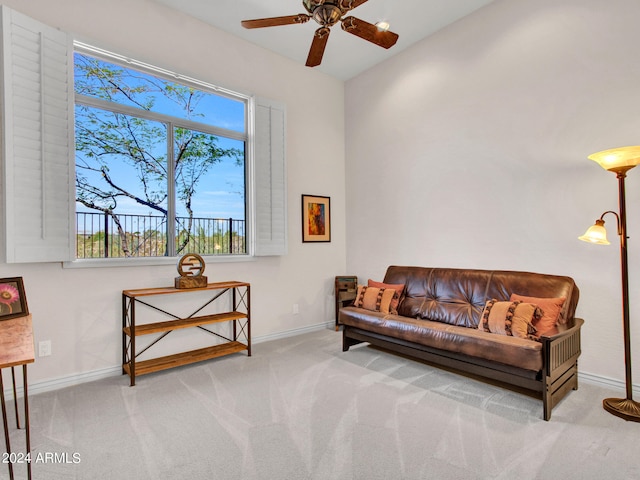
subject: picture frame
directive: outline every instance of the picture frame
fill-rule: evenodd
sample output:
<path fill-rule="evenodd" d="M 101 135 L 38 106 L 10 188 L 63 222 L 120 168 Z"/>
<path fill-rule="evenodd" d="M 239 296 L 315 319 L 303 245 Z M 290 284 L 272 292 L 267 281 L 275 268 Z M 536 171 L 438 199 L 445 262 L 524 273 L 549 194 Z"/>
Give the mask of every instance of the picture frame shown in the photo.
<path fill-rule="evenodd" d="M 29 314 L 24 287 L 23 281 L 22 277 L 13 277 L 0 279 L 0 321 L 6 320 L 17 317 L 25 316 Z"/>
<path fill-rule="evenodd" d="M 331 242 L 331 224 L 330 197 L 302 194 L 302 239 L 304 243 L 311 242 Z"/>

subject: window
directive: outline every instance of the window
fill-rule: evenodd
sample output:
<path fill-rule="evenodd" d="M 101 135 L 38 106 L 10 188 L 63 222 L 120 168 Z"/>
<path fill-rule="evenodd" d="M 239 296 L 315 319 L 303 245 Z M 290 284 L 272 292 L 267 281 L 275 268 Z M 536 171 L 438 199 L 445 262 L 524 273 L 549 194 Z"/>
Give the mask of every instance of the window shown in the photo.
<path fill-rule="evenodd" d="M 284 105 L 274 101 L 238 94 L 79 44 L 75 53 L 72 36 L 0 5 L 3 68 L 0 72 L 0 117 L 2 121 L 0 171 L 0 257 L 8 263 L 73 261 L 77 257 L 134 256 L 164 257 L 178 255 L 185 250 L 231 256 L 241 252 L 250 255 L 284 255 L 287 251 L 286 171 L 285 158 L 286 113 Z M 93 265 L 111 263 L 101 260 L 75 264 Z M 77 74 L 82 60 L 86 73 L 78 79 Z M 74 137 L 74 109 L 79 117 Z M 100 225 L 89 219 L 100 215 Z M 227 221 L 215 224 L 217 217 Z"/>
<path fill-rule="evenodd" d="M 208 88 L 170 79 L 150 69 L 135 68 L 80 50 L 74 56 L 76 179 L 76 254 L 79 258 L 173 256 L 189 252 L 210 255 L 246 254 L 246 187 L 247 99 L 237 96 L 221 95 Z"/>

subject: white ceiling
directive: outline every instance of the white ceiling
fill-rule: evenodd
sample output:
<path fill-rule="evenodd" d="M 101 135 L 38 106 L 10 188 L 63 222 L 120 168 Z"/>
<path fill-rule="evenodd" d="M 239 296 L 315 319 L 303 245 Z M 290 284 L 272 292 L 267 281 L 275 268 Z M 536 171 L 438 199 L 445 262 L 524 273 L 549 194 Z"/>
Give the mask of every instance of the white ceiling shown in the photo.
<path fill-rule="evenodd" d="M 351 78 L 424 38 L 493 1 L 489 0 L 371 0 L 348 13 L 372 24 L 384 19 L 389 22 L 392 30 L 400 36 L 396 45 L 387 50 L 345 32 L 337 24 L 332 27 L 322 64 L 314 69 L 342 80 Z M 317 23 L 312 20 L 304 24 L 282 26 L 248 30 L 241 27 L 240 20 L 290 15 L 306 12 L 300 0 L 153 0 L 169 7 L 183 12 L 225 31 L 291 59 L 304 65 Z"/>

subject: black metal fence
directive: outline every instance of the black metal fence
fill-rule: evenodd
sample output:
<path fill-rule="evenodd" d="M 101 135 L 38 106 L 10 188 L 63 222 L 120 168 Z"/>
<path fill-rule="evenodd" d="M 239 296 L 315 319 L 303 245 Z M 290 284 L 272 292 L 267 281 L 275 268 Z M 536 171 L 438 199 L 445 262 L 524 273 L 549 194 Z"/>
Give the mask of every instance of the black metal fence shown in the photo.
<path fill-rule="evenodd" d="M 76 258 L 139 257 L 148 257 L 165 256 L 167 251 L 167 216 L 118 214 L 113 216 L 108 214 L 93 212 L 76 212 Z M 192 253 L 207 255 L 246 254 L 246 220 L 230 219 L 176 217 L 176 237 L 175 241 L 177 254 Z"/>

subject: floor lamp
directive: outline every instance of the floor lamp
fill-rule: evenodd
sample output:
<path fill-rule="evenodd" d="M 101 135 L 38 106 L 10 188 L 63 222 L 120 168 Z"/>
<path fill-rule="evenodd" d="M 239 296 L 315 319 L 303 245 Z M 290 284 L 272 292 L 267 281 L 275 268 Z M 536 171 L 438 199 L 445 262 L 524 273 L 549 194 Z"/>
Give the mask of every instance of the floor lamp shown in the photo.
<path fill-rule="evenodd" d="M 633 400 L 633 393 L 631 363 L 631 351 L 629 313 L 629 298 L 628 275 L 626 217 L 625 192 L 625 182 L 626 172 L 640 163 L 640 146 L 631 146 L 612 149 L 592 154 L 588 158 L 595 161 L 606 170 L 614 172 L 618 180 L 619 194 L 619 213 L 607 211 L 578 239 L 597 244 L 608 245 L 603 217 L 610 212 L 616 217 L 618 234 L 620 239 L 622 290 L 623 325 L 626 377 L 626 398 L 608 398 L 603 400 L 603 408 L 610 413 L 626 420 L 640 422 L 640 403 Z"/>

